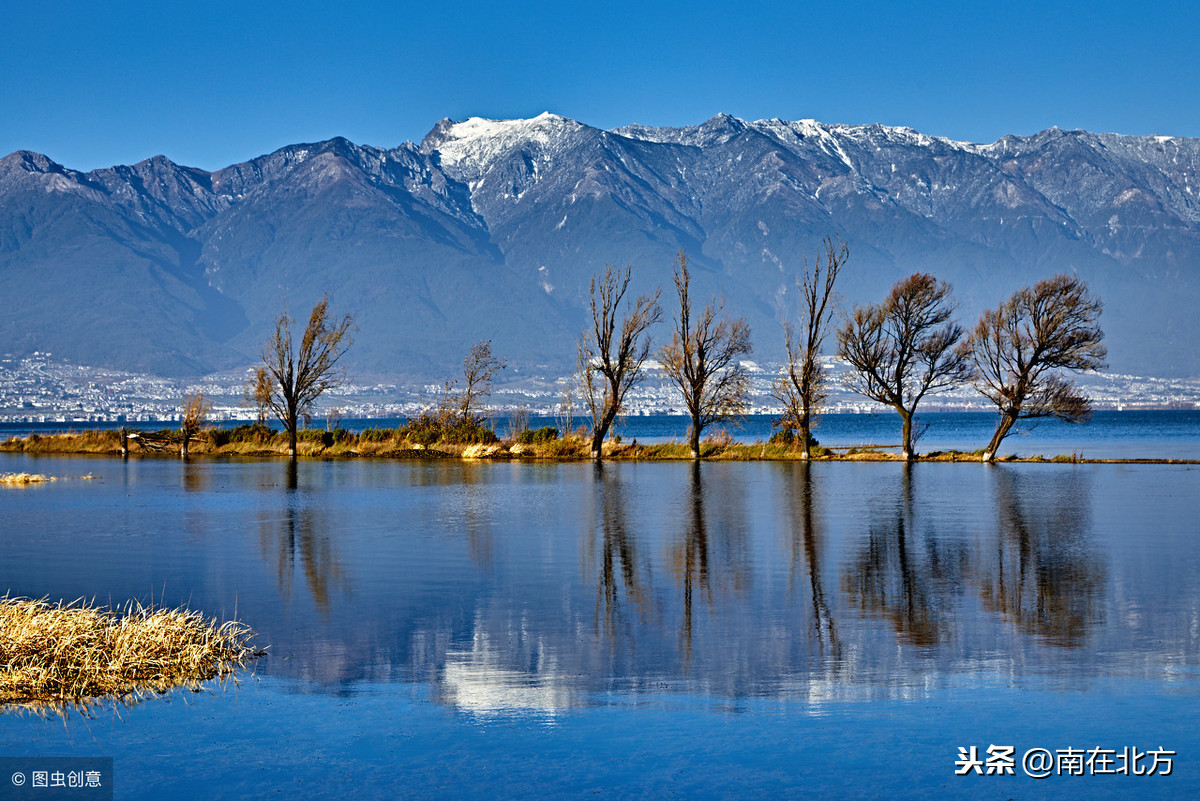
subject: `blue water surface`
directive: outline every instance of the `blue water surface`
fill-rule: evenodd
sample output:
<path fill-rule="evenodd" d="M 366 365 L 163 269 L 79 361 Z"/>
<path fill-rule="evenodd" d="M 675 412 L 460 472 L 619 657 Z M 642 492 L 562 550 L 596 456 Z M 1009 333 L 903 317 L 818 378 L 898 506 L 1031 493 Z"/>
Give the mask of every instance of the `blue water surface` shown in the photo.
<path fill-rule="evenodd" d="M 885 463 L 539 464 L 378 461 L 263 461 L 0 457 L 0 472 L 39 472 L 61 480 L 0 494 L 0 584 L 12 595 L 181 604 L 252 626 L 270 653 L 238 682 L 47 720 L 10 708 L 0 715 L 0 756 L 112 755 L 118 798 L 257 798 L 283 793 L 306 798 L 762 797 L 1179 798 L 1200 793 L 1200 548 L 1200 470 L 1191 465 Z M 955 776 L 959 748 L 1011 745 L 1018 756 L 1033 748 L 1174 750 L 1171 776 L 1067 775 Z"/>

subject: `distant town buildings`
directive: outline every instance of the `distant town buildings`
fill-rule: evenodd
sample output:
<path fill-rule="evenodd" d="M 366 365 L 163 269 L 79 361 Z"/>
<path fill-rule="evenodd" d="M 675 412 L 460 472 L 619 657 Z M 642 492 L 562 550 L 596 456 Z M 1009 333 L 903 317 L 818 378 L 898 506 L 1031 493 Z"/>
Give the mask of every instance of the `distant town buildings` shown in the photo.
<path fill-rule="evenodd" d="M 43 352 L 26 356 L 0 355 L 0 423 L 109 422 L 178 422 L 183 394 L 202 392 L 215 404 L 210 419 L 218 421 L 254 419 L 255 411 L 242 397 L 251 369 L 190 379 L 173 379 L 72 364 Z M 1200 409 L 1200 379 L 1163 379 L 1101 372 L 1076 377 L 1100 410 L 1171 409 Z M 441 386 L 434 383 L 414 386 L 353 381 L 325 396 L 318 417 L 334 407 L 342 418 L 379 418 L 411 415 L 436 405 Z M 500 411 L 525 406 L 531 414 L 560 415 L 570 376 L 521 376 L 493 390 L 489 405 Z M 684 413 L 677 389 L 666 381 L 660 369 L 651 366 L 644 381 L 630 392 L 628 414 Z M 770 394 L 771 382 L 783 365 L 747 363 L 753 386 L 751 414 L 778 414 L 779 405 Z M 846 368 L 831 357 L 826 363 L 834 375 L 834 388 L 827 407 L 830 412 L 879 413 L 883 407 L 838 388 L 837 376 Z M 968 386 L 931 398 L 925 411 L 988 411 L 993 408 Z M 574 414 L 585 412 L 576 392 Z"/>

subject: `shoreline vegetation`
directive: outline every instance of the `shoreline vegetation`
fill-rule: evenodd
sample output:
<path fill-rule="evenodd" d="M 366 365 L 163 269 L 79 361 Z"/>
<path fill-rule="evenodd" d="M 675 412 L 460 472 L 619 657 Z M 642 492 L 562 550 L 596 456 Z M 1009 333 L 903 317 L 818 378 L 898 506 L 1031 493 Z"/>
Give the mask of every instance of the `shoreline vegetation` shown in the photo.
<path fill-rule="evenodd" d="M 299 458 L 326 460 L 370 458 L 404 460 L 466 459 L 470 460 L 575 462 L 593 460 L 592 439 L 583 428 L 564 434 L 552 427 L 525 430 L 502 439 L 484 425 L 446 426 L 430 425 L 429 418 L 418 418 L 399 428 L 368 428 L 357 434 L 344 429 L 298 431 L 296 453 Z M 157 432 L 94 430 L 10 437 L 0 442 L 0 452 L 39 455 L 79 455 L 180 458 L 184 439 L 178 430 L 163 429 Z M 187 458 L 291 458 L 289 433 L 258 424 L 245 424 L 229 429 L 209 428 L 188 437 Z M 700 457 L 706 461 L 805 461 L 804 451 L 796 437 L 775 435 L 767 442 L 740 443 L 721 428 L 701 442 Z M 604 442 L 601 458 L 614 461 L 693 461 L 690 444 L 679 442 L 643 444 L 616 436 Z M 809 461 L 906 461 L 896 445 L 870 445 L 851 447 L 825 447 L 811 441 Z M 1200 459 L 1124 458 L 1093 459 L 1078 452 L 1067 454 L 998 457 L 996 462 L 1100 464 L 1200 464 Z M 984 448 L 972 452 L 953 450 L 931 451 L 914 457 L 921 462 L 984 462 Z M 29 485 L 28 474 L 4 474 L 0 484 Z"/>
<path fill-rule="evenodd" d="M 89 710 L 95 703 L 109 700 L 127 704 L 183 686 L 198 691 L 204 681 L 227 678 L 266 652 L 249 644 L 255 633 L 235 620 L 219 624 L 192 610 L 145 607 L 133 601 L 120 610 L 98 607 L 79 600 L 67 603 L 0 596 L 0 710 L 65 713 L 69 709 Z"/>

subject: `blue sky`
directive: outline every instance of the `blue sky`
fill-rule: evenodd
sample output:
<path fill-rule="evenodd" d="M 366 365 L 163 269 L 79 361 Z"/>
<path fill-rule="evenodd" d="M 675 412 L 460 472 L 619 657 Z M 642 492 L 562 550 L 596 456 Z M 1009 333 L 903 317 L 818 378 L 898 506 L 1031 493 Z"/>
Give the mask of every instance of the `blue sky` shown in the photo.
<path fill-rule="evenodd" d="M 665 125 L 695 124 L 721 111 L 752 120 L 769 117 L 910 126 L 924 132 L 972 141 L 992 141 L 1006 133 L 1029 134 L 1053 126 L 1125 133 L 1200 136 L 1200 58 L 1193 38 L 1200 27 L 1200 3 L 1011 2 L 1007 3 L 772 2 L 743 7 L 727 2 L 422 2 L 206 2 L 46 2 L 9 4 L 0 23 L 0 155 L 29 148 L 79 170 L 130 162 L 161 153 L 182 164 L 214 169 L 292 144 L 343 135 L 356 142 L 386 147 L 421 138 L 441 117 L 527 117 L 549 110 L 604 129 L 632 122 Z"/>

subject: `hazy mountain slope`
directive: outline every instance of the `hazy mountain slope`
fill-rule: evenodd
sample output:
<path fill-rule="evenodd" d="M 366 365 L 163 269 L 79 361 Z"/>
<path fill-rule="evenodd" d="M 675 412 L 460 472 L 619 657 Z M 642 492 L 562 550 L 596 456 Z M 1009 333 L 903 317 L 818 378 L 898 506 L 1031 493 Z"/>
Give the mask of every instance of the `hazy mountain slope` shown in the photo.
<path fill-rule="evenodd" d="M 852 253 L 840 290 L 848 304 L 878 300 L 896 280 L 914 271 L 930 271 L 954 284 L 965 324 L 1021 286 L 1059 271 L 1076 272 L 1104 299 L 1111 365 L 1116 370 L 1163 376 L 1200 375 L 1196 309 L 1200 297 L 1200 140 L 1053 130 L 981 145 L 933 137 L 903 128 L 775 120 L 745 121 L 724 115 L 684 128 L 627 127 L 605 132 L 551 113 L 528 120 L 439 121 L 421 143 L 386 150 L 337 140 L 296 145 L 209 174 L 156 157 L 132 166 L 78 173 L 24 150 L 0 160 L 0 276 L 15 301 L 0 322 L 0 352 L 50 350 L 75 361 L 179 374 L 252 364 L 283 304 L 301 318 L 323 291 L 359 322 L 351 368 L 431 380 L 451 375 L 470 343 L 487 337 L 514 368 L 558 374 L 571 369 L 577 332 L 587 323 L 588 281 L 608 263 L 635 266 L 635 293 L 662 288 L 668 320 L 672 310 L 671 267 L 680 248 L 688 251 L 698 298 L 721 293 L 732 312 L 750 319 L 760 360 L 780 356 L 780 323 L 795 303 L 794 276 L 828 234 L 845 239 Z M 670 335 L 666 323 L 654 333 L 660 342 Z"/>
<path fill-rule="evenodd" d="M 83 363 L 116 365 L 163 374 L 190 374 L 236 364 L 240 359 L 225 346 L 231 336 L 247 324 L 240 307 L 209 285 L 196 262 L 199 246 L 175 227 L 213 207 L 202 186 L 191 187 L 188 176 L 163 159 L 118 171 L 84 174 L 65 169 L 41 155 L 19 152 L 0 160 L 0 278 L 9 301 L 0 322 L 0 350 L 19 353 L 51 351 Z M 149 182 L 163 197 L 160 203 L 140 188 Z"/>

